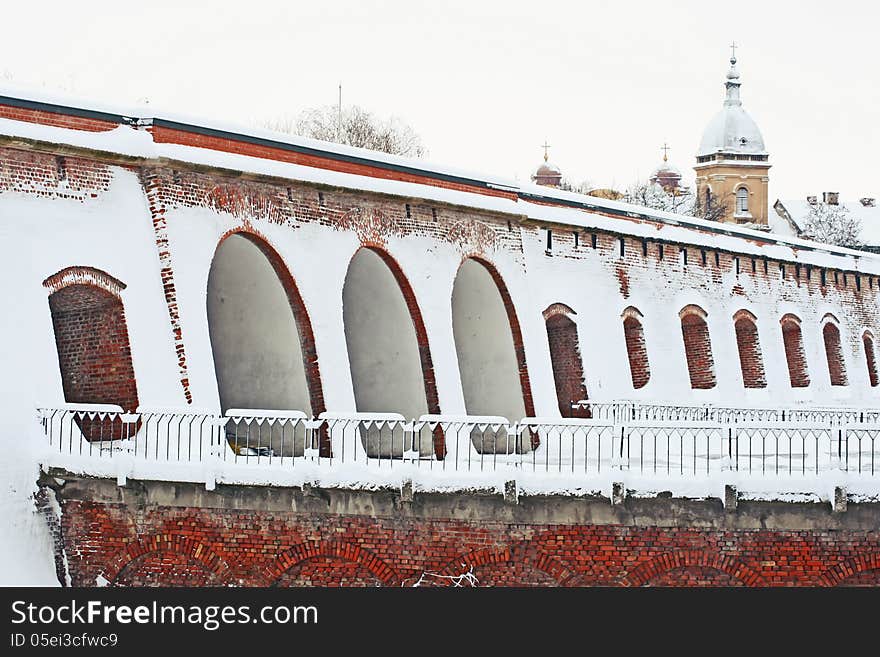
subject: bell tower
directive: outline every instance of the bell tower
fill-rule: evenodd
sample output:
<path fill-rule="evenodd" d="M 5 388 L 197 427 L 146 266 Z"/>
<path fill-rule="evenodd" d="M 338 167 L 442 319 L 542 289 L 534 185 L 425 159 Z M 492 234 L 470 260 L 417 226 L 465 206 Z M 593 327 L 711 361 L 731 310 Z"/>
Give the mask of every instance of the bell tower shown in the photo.
<path fill-rule="evenodd" d="M 704 131 L 696 159 L 696 192 L 701 216 L 730 223 L 768 225 L 769 154 L 758 126 L 743 108 L 740 95 L 741 81 L 737 68 L 736 45 L 733 43 L 729 69 L 725 81 L 726 94 L 722 110 L 712 119 Z"/>

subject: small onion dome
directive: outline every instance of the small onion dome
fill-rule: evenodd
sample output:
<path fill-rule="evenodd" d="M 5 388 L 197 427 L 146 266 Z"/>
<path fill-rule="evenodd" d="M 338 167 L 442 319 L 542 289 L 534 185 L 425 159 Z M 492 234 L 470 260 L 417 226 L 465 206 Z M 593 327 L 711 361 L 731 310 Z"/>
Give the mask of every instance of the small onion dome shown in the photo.
<path fill-rule="evenodd" d="M 549 162 L 547 153 L 545 149 L 544 162 L 538 168 L 531 178 L 536 184 L 541 185 L 555 187 L 559 187 L 562 179 L 562 174 L 559 167 Z"/>
<path fill-rule="evenodd" d="M 654 172 L 649 180 L 653 183 L 658 184 L 667 192 L 681 188 L 682 173 L 675 167 L 664 161 Z"/>

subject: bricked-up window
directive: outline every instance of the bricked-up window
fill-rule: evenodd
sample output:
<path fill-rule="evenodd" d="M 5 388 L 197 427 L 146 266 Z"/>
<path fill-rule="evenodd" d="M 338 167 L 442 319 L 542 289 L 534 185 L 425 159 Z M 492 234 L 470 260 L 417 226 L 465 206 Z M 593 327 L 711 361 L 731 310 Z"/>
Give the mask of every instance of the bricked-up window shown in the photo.
<path fill-rule="evenodd" d="M 834 386 L 846 386 L 848 383 L 845 363 L 841 346 L 840 332 L 838 327 L 836 318 L 827 314 L 823 320 L 823 338 L 831 385 Z"/>
<path fill-rule="evenodd" d="M 574 312 L 561 304 L 555 304 L 544 312 L 549 347 L 559 409 L 563 418 L 580 417 L 582 413 L 575 411 L 573 405 L 588 398 L 584 378 L 584 373 L 576 323 L 568 316 Z"/>
<path fill-rule="evenodd" d="M 96 403 L 120 405 L 125 411 L 135 411 L 139 403 L 125 314 L 122 301 L 111 292 L 90 284 L 71 284 L 52 293 L 48 300 L 53 324 L 64 397 L 68 403 Z M 87 440 L 123 438 L 127 428 L 120 422 L 83 421 L 78 423 Z"/>
<path fill-rule="evenodd" d="M 697 306 L 691 305 L 682 309 L 680 313 L 682 333 L 691 385 L 692 389 L 709 389 L 715 387 L 716 381 L 710 337 L 705 312 Z"/>
<path fill-rule="evenodd" d="M 734 325 L 739 355 L 743 384 L 745 388 L 766 388 L 765 372 L 756 321 L 756 317 L 751 313 L 745 310 L 741 310 L 734 315 Z"/>
<path fill-rule="evenodd" d="M 866 331 L 863 335 L 863 343 L 871 387 L 876 387 L 880 381 L 878 374 L 876 360 L 876 354 L 873 335 L 870 331 Z"/>
<path fill-rule="evenodd" d="M 638 389 L 643 388 L 650 379 L 650 369 L 642 321 L 642 315 L 637 309 L 630 307 L 623 312 L 623 327 L 633 388 Z"/>
<path fill-rule="evenodd" d="M 790 379 L 791 387 L 796 388 L 807 387 L 811 384 L 805 356 L 800 319 L 791 314 L 786 314 L 780 321 L 784 347 Z"/>

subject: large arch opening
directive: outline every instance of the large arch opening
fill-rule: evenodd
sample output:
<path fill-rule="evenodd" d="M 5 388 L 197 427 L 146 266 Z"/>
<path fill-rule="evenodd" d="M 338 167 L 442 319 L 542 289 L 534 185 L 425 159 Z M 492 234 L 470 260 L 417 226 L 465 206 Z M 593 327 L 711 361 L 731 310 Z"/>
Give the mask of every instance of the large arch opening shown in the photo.
<path fill-rule="evenodd" d="M 455 280 L 452 295 L 453 332 L 466 410 L 469 415 L 486 416 L 502 416 L 512 421 L 535 415 L 519 323 L 507 288 L 497 271 L 489 263 L 470 257 L 461 264 Z M 496 436 L 494 443 L 483 441 L 476 448 L 484 451 L 512 451 L 515 446 L 507 444 L 506 436 Z M 517 450 L 529 447 L 516 445 Z"/>
<path fill-rule="evenodd" d="M 384 251 L 367 247 L 359 250 L 350 262 L 343 289 L 343 320 L 357 412 L 398 413 L 408 419 L 440 412 L 432 362 L 423 319 L 411 287 L 397 263 Z M 405 449 L 415 449 L 425 456 L 438 448 L 442 457 L 442 442 L 435 443 L 429 436 L 417 436 L 418 445 L 404 445 L 402 428 L 392 431 L 369 430 L 364 437 L 367 454 L 373 456 L 400 456 Z"/>
<path fill-rule="evenodd" d="M 125 314 L 121 299 L 111 291 L 88 283 L 72 283 L 55 290 L 48 298 L 53 327 L 65 401 L 69 403 L 96 404 L 114 404 L 126 411 L 135 411 L 139 403 Z M 78 418 L 77 423 L 87 440 L 108 440 L 127 437 L 133 428 L 119 420 Z M 102 272 L 93 271 L 123 287 L 125 286 Z M 60 271 L 53 279 L 57 279 L 65 273 Z"/>
<path fill-rule="evenodd" d="M 580 417 L 588 414 L 588 410 L 575 410 L 576 403 L 589 398 L 584 380 L 584 371 L 578 336 L 577 326 L 570 316 L 574 311 L 561 304 L 555 304 L 544 311 L 545 322 L 559 409 L 563 418 Z"/>
<path fill-rule="evenodd" d="M 239 232 L 229 235 L 217 247 L 208 277 L 207 308 L 209 331 L 222 412 L 232 408 L 282 410 L 295 410 L 317 415 L 325 410 L 312 328 L 307 312 L 291 275 L 277 252 L 261 238 L 250 233 Z M 301 454 L 304 447 L 304 428 L 300 425 L 274 425 L 259 433 L 259 440 L 276 454 L 283 456 Z M 250 447 L 256 427 L 250 424 L 245 426 L 227 427 L 227 433 L 235 432 L 233 448 L 241 452 L 243 439 Z M 322 434 L 319 445 L 322 455 L 329 455 L 329 440 Z"/>

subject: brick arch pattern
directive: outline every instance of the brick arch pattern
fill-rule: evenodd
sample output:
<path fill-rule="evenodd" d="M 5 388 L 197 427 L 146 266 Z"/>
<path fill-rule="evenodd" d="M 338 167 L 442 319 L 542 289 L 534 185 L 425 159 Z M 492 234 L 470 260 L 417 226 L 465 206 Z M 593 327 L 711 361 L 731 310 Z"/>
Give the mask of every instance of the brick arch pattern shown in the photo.
<path fill-rule="evenodd" d="M 421 311 L 413 289 L 397 260 L 384 249 L 373 245 L 365 245 L 360 248 L 365 248 L 375 253 L 382 259 L 393 275 L 404 298 L 415 330 L 428 410 L 429 414 L 437 414 L 441 412 L 432 356 L 427 331 Z M 434 450 L 437 458 L 442 459 L 445 455 L 445 440 L 441 428 L 438 424 L 434 432 Z M 352 257 L 352 262 L 357 255 L 358 249 Z"/>
<path fill-rule="evenodd" d="M 115 584 L 125 569 L 138 563 L 151 556 L 161 553 L 169 553 L 198 564 L 205 569 L 207 579 L 219 585 L 225 585 L 230 582 L 232 572 L 227 562 L 205 545 L 185 536 L 173 534 L 159 534 L 129 544 L 109 562 L 102 575 L 110 584 Z"/>
<path fill-rule="evenodd" d="M 757 326 L 757 317 L 747 310 L 743 309 L 734 314 L 733 319 L 744 388 L 763 388 L 767 386 L 762 353 Z"/>
<path fill-rule="evenodd" d="M 624 333 L 633 388 L 638 389 L 642 388 L 649 382 L 651 374 L 642 321 L 643 315 L 635 308 L 630 306 L 622 313 Z"/>
<path fill-rule="evenodd" d="M 845 361 L 841 344 L 841 339 L 838 319 L 829 313 L 824 316 L 822 322 L 823 326 L 822 331 L 830 382 L 832 386 L 844 386 L 848 385 L 848 380 Z"/>
<path fill-rule="evenodd" d="M 588 399 L 577 326 L 570 316 L 575 314 L 573 310 L 564 304 L 556 303 L 548 307 L 543 313 L 548 340 L 552 369 L 560 414 L 563 418 L 578 417 L 589 417 L 589 409 L 580 410 L 572 407 L 576 402 Z"/>
<path fill-rule="evenodd" d="M 469 255 L 462 260 L 462 264 L 469 259 L 473 260 L 483 266 L 489 273 L 495 283 L 500 295 L 507 314 L 513 340 L 525 410 L 527 416 L 535 416 L 535 411 L 521 328 L 513 301 L 506 284 L 495 266 L 485 257 L 478 255 Z M 537 447 L 537 436 L 532 436 L 533 447 Z"/>
<path fill-rule="evenodd" d="M 125 284 L 103 271 L 89 267 L 69 267 L 47 278 L 43 283 L 50 292 L 48 300 L 53 327 L 63 393 L 68 403 L 102 403 L 118 405 L 128 412 L 136 410 L 139 400 L 124 307 L 121 297 Z M 123 438 L 134 429 L 118 419 L 99 419 L 77 418 L 77 423 L 88 440 L 105 440 Z"/>
<path fill-rule="evenodd" d="M 215 256 L 223 241 L 234 235 L 245 238 L 258 248 L 273 268 L 286 294 L 294 319 L 300 339 L 303 362 L 312 413 L 316 417 L 326 410 L 315 338 L 309 315 L 294 278 L 278 251 L 274 248 L 266 237 L 251 227 L 240 227 L 223 234 L 215 249 Z M 319 441 L 320 456 L 331 456 L 330 435 L 322 429 Z"/>
<path fill-rule="evenodd" d="M 491 570 L 495 576 L 504 578 L 504 585 L 535 585 L 576 586 L 580 575 L 560 558 L 543 552 L 534 553 L 526 541 L 509 547 L 491 548 L 479 548 L 460 555 L 451 560 L 441 569 L 440 574 L 448 576 L 459 575 L 473 567 L 479 580 L 479 569 Z M 529 582 L 522 581 L 523 577 L 531 578 Z"/>
<path fill-rule="evenodd" d="M 687 305 L 679 313 L 687 364 L 692 389 L 707 389 L 714 388 L 716 384 L 715 368 L 708 326 L 706 321 L 707 313 L 697 305 Z"/>
<path fill-rule="evenodd" d="M 806 361 L 800 319 L 792 314 L 786 314 L 781 318 L 780 322 L 787 365 L 790 379 L 791 387 L 795 388 L 806 387 L 810 385 L 809 373 Z"/>
<path fill-rule="evenodd" d="M 851 558 L 830 568 L 820 576 L 820 582 L 826 586 L 838 586 L 857 575 L 873 571 L 880 570 L 880 552 L 873 552 L 860 555 Z"/>
<path fill-rule="evenodd" d="M 863 345 L 869 377 L 871 387 L 876 387 L 880 383 L 880 379 L 877 368 L 875 342 L 874 337 L 871 331 L 864 331 L 862 338 Z"/>
<path fill-rule="evenodd" d="M 698 550 L 682 550 L 661 555 L 639 566 L 625 576 L 621 585 L 635 587 L 649 585 L 671 571 L 694 568 L 705 569 L 711 569 L 722 572 L 749 587 L 767 586 L 761 576 L 740 561 L 732 557 Z"/>
<path fill-rule="evenodd" d="M 274 559 L 262 572 L 262 579 L 274 585 L 289 571 L 309 561 L 323 562 L 339 560 L 355 564 L 369 573 L 383 586 L 395 586 L 400 579 L 396 571 L 387 563 L 368 550 L 355 544 L 343 541 L 309 541 L 292 546 Z"/>

